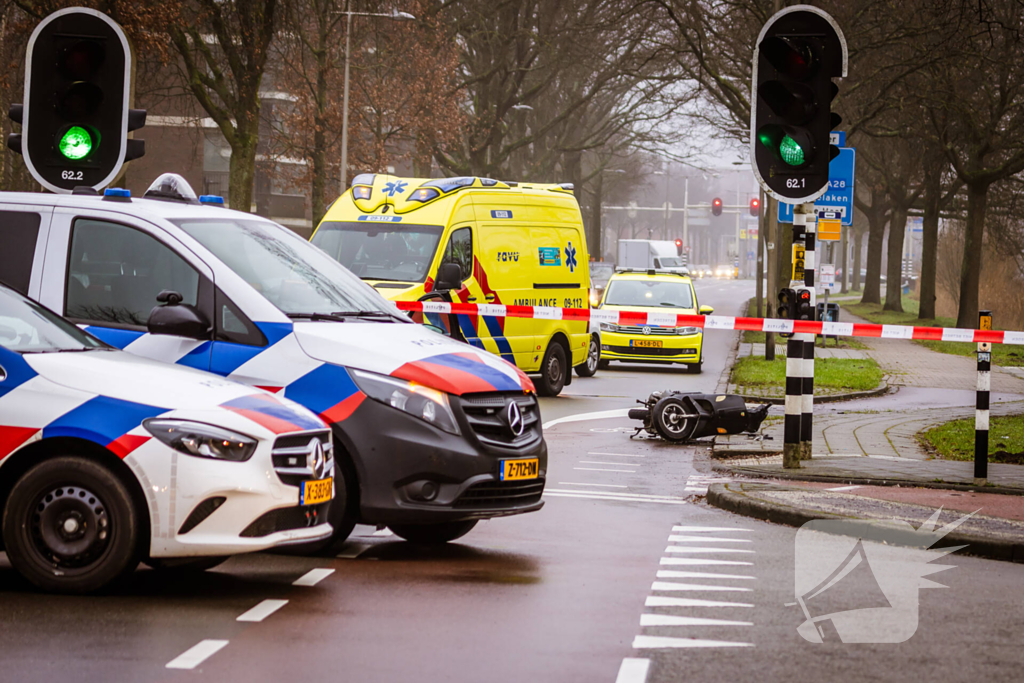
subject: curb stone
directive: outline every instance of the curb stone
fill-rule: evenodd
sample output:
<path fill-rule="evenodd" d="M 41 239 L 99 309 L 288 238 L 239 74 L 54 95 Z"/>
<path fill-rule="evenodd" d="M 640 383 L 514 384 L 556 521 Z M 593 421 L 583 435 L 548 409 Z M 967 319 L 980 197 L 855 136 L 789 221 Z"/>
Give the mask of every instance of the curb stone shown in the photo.
<path fill-rule="evenodd" d="M 745 487 L 752 485 L 733 482 L 729 484 L 713 484 L 708 488 L 707 500 L 708 504 L 729 512 L 774 523 L 797 527 L 815 519 L 865 519 L 851 515 L 838 515 L 765 501 L 748 495 L 744 492 Z M 1024 563 L 1024 541 L 1009 541 L 968 532 L 954 530 L 942 539 L 950 545 L 967 545 L 961 552 L 968 555 L 1009 562 Z M 761 484 L 752 486 L 765 487 Z"/>

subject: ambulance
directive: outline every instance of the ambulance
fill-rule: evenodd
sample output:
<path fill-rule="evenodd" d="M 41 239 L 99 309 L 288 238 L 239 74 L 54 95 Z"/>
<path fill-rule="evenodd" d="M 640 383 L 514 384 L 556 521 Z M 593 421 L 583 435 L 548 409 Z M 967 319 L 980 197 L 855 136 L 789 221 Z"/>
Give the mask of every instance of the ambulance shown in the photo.
<path fill-rule="evenodd" d="M 589 259 L 580 209 L 569 184 L 525 184 L 475 177 L 432 179 L 401 178 L 383 174 L 361 174 L 353 180 L 352 187 L 331 206 L 310 241 L 393 301 L 446 300 L 458 303 L 584 308 L 589 306 Z M 537 375 L 537 394 L 554 397 L 572 380 L 572 368 L 595 366 L 601 340 L 586 321 L 461 315 L 443 317 L 428 316 L 425 322 L 444 328 L 454 337 L 504 358 L 527 374 Z"/>

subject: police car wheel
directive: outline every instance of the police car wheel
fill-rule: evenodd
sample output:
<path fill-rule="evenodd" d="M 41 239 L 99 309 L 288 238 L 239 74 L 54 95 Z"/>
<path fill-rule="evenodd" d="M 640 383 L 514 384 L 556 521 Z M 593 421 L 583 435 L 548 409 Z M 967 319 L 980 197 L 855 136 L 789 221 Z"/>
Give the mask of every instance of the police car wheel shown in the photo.
<path fill-rule="evenodd" d="M 576 373 L 581 377 L 590 377 L 597 373 L 600 362 L 600 346 L 599 342 L 595 337 L 591 337 L 588 349 L 588 354 L 585 362 L 575 367 Z"/>
<path fill-rule="evenodd" d="M 4 509 L 3 536 L 9 560 L 18 572 L 37 587 L 47 591 L 65 593 L 88 593 L 102 589 L 133 571 L 139 565 L 140 515 L 126 486 L 109 470 L 100 464 L 82 457 L 66 456 L 44 461 L 31 469 L 14 485 Z"/>
<path fill-rule="evenodd" d="M 424 545 L 432 545 L 443 544 L 459 538 L 465 535 L 475 527 L 477 520 L 416 525 L 412 524 L 406 525 L 393 525 L 388 528 L 398 536 L 412 543 Z"/>
<path fill-rule="evenodd" d="M 557 396 L 565 386 L 568 370 L 568 365 L 564 348 L 557 341 L 551 340 L 542 362 L 540 379 L 537 385 L 538 394 L 542 396 Z"/>

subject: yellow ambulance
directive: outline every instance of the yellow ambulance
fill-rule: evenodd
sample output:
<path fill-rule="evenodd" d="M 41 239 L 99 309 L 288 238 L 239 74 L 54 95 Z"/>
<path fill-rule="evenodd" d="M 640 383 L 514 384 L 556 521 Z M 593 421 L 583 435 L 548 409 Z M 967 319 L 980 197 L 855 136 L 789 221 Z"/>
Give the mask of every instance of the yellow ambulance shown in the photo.
<path fill-rule="evenodd" d="M 403 178 L 382 174 L 361 174 L 353 180 L 352 187 L 331 206 L 310 240 L 392 301 L 445 300 L 464 303 L 587 308 L 589 297 L 589 260 L 581 214 L 570 185 L 501 182 L 489 178 L 461 177 L 434 179 Z M 587 322 L 491 316 L 428 316 L 427 323 L 450 328 L 453 335 L 511 361 L 525 373 L 539 375 L 536 387 L 539 395 L 557 395 L 572 378 L 572 368 L 585 375 L 596 369 L 600 341 Z"/>

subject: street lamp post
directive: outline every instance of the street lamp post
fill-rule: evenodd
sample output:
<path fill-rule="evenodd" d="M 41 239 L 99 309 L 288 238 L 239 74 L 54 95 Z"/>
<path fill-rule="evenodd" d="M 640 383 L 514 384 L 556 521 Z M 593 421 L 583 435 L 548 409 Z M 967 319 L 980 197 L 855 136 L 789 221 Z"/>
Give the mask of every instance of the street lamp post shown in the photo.
<path fill-rule="evenodd" d="M 346 15 L 345 62 L 343 92 L 343 118 L 342 143 L 340 167 L 340 191 L 339 196 L 347 190 L 347 165 L 349 94 L 350 70 L 350 39 L 353 16 L 380 17 L 401 21 L 415 21 L 415 16 L 406 12 L 394 11 L 390 14 L 382 13 L 351 12 L 351 0 L 347 0 L 345 11 L 338 13 Z"/>

